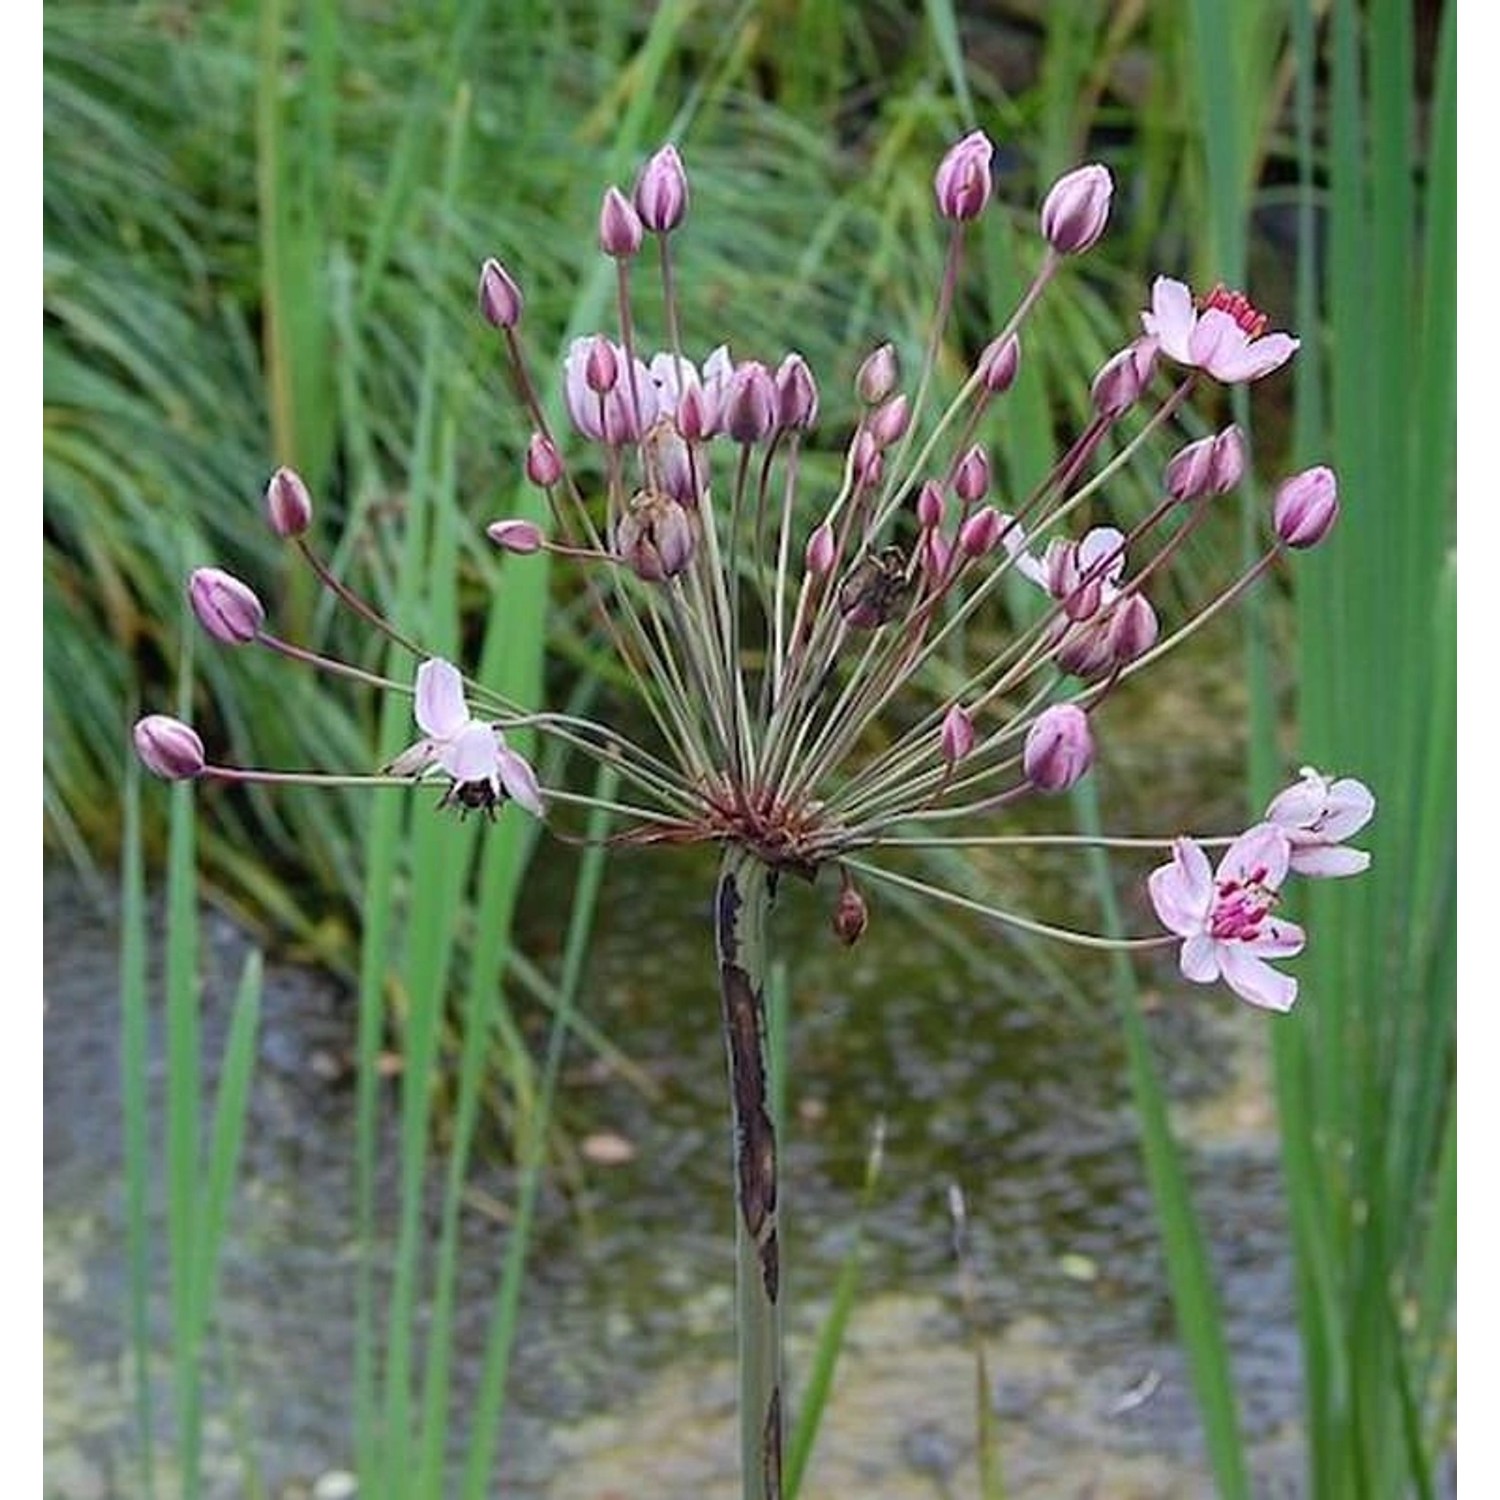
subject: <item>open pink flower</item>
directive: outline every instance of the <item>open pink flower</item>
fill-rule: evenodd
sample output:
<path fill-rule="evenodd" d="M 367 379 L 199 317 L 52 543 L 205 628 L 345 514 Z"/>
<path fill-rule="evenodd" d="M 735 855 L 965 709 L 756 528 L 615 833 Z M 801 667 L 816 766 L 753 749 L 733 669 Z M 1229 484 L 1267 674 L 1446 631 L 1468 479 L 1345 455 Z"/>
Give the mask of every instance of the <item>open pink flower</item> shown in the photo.
<path fill-rule="evenodd" d="M 1222 977 L 1246 1002 L 1283 1013 L 1296 1001 L 1297 981 L 1270 966 L 1268 959 L 1293 956 L 1302 950 L 1306 938 L 1300 926 L 1270 916 L 1290 864 L 1291 844 L 1281 827 L 1262 822 L 1236 838 L 1212 875 L 1207 857 L 1195 841 L 1181 837 L 1174 842 L 1172 862 L 1153 871 L 1147 883 L 1152 903 L 1163 925 L 1184 939 L 1179 960 L 1182 975 L 1194 983 L 1210 983 Z"/>
<path fill-rule="evenodd" d="M 1276 795 L 1266 810 L 1265 819 L 1281 829 L 1291 845 L 1290 867 L 1296 873 L 1311 877 L 1338 877 L 1361 873 L 1370 864 L 1369 852 L 1343 847 L 1343 842 L 1368 823 L 1376 810 L 1373 795 L 1363 783 L 1353 778 L 1332 779 L 1311 767 L 1301 768 L 1301 780 Z"/>
<path fill-rule="evenodd" d="M 453 779 L 445 800 L 466 809 L 490 810 L 508 797 L 539 818 L 544 812 L 538 783 L 530 765 L 507 745 L 497 725 L 473 718 L 464 697 L 461 675 L 452 664 L 439 658 L 423 662 L 417 672 L 415 688 L 415 716 L 424 736 L 400 754 L 388 767 L 390 774 L 418 776 L 435 766 Z"/>
<path fill-rule="evenodd" d="M 1201 308 L 1195 308 L 1190 290 L 1183 282 L 1159 276 L 1153 284 L 1151 310 L 1141 313 L 1144 330 L 1158 340 L 1161 352 L 1178 363 L 1201 369 L 1224 383 L 1251 382 L 1282 366 L 1299 347 L 1299 340 L 1283 332 L 1265 333 L 1267 319 L 1241 294 L 1218 286 L 1203 299 Z"/>

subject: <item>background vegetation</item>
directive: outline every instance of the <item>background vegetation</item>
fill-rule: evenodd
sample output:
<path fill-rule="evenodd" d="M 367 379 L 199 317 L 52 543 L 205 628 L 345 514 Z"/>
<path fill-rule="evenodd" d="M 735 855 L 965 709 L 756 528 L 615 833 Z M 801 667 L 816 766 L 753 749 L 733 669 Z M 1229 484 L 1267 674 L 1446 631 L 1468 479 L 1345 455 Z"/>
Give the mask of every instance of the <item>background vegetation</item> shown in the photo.
<path fill-rule="evenodd" d="M 1000 209 L 985 225 L 984 283 L 957 336 L 978 343 L 1022 276 L 1017 234 L 1050 178 L 1085 155 L 1109 162 L 1119 183 L 1114 231 L 1039 327 L 996 451 L 1001 476 L 1033 474 L 1156 270 L 1242 284 L 1304 338 L 1287 409 L 1254 408 L 1262 477 L 1323 459 L 1340 469 L 1347 511 L 1335 544 L 1246 619 L 1242 672 L 1253 697 L 1249 800 L 1258 807 L 1293 755 L 1363 775 L 1381 798 L 1372 877 L 1308 914 L 1321 935 L 1302 970 L 1312 1004 L 1274 1031 L 1286 1177 L 1299 1273 L 1312 1494 L 1428 1494 L 1451 1432 L 1453 1213 L 1454 22 L 1451 4 L 1169 1 L 983 7 L 761 3 L 344 5 L 323 3 L 52 5 L 45 14 L 45 789 L 49 843 L 80 865 L 111 860 L 119 847 L 127 727 L 141 703 L 184 702 L 224 758 L 281 766 L 366 766 L 402 740 L 404 715 L 247 651 L 184 653 L 181 578 L 212 559 L 255 581 L 287 634 L 373 666 L 383 657 L 287 566 L 262 524 L 258 491 L 277 462 L 297 465 L 318 497 L 318 538 L 366 592 L 519 698 L 585 701 L 611 687 L 588 630 L 539 567 L 507 574 L 483 547 L 482 522 L 527 507 L 516 463 L 526 436 L 472 298 L 479 257 L 498 253 L 526 286 L 528 342 L 541 361 L 598 318 L 605 286 L 592 235 L 598 193 L 665 137 L 681 141 L 695 191 L 686 314 L 700 353 L 729 330 L 758 353 L 798 346 L 831 391 L 881 337 L 914 351 L 942 257 L 929 209 L 931 164 L 946 143 L 977 121 L 1000 142 Z M 453 1224 L 478 1119 L 505 1120 L 525 1187 L 487 1359 L 484 1432 L 494 1434 L 556 1064 L 586 948 L 595 869 L 580 870 L 562 964 L 536 965 L 508 941 L 531 834 L 514 819 L 454 860 L 451 830 L 365 795 L 199 796 L 197 862 L 216 897 L 357 984 L 363 1203 L 371 1194 L 375 1055 L 394 1025 L 402 1047 L 403 1268 L 386 1309 L 361 1300 L 360 1454 L 367 1481 L 407 1465 L 437 1494 L 448 1408 L 441 1306 L 456 1273 Z M 233 1182 L 237 1077 L 207 1147 L 192 1136 L 198 1089 L 189 938 L 193 852 L 180 794 L 173 858 L 177 945 L 169 989 L 173 1306 L 181 1431 L 192 1432 L 197 1342 L 212 1316 L 214 1251 Z M 1148 1052 L 1135 1036 L 1130 1053 L 1148 1155 L 1220 1490 L 1249 1494 L 1228 1359 Z M 440 1309 L 419 1399 L 411 1398 L 423 1183 L 438 1173 L 446 1196 L 430 1273 Z M 542 1058 L 525 1047 L 504 997 L 521 987 L 559 1018 Z M 127 949 L 126 1062 L 148 1026 L 140 952 Z M 126 1129 L 137 1190 L 149 1174 L 141 1072 Z M 140 802 L 143 847 L 165 847 L 165 797 Z M 191 1211 L 200 1149 L 218 1185 L 200 1219 Z M 465 1482 L 480 1494 L 492 1455 L 476 1444 Z M 254 974 L 235 1054 L 250 1067 Z M 446 1147 L 434 1156 L 430 1119 L 439 1076 Z M 1128 975 L 1120 976 L 1123 1024 L 1135 1025 Z"/>

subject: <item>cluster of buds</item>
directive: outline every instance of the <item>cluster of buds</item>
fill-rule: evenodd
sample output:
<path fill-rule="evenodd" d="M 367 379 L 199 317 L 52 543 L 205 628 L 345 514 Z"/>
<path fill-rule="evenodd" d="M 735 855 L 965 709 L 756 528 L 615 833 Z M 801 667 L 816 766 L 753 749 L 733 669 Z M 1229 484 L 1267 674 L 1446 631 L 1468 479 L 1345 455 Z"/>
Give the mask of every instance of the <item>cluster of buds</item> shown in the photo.
<path fill-rule="evenodd" d="M 1255 381 L 1282 366 L 1298 348 L 1238 293 L 1218 287 L 1197 299 L 1181 281 L 1157 278 L 1136 336 L 1093 379 L 1090 420 L 1026 493 L 1000 495 L 982 431 L 1016 379 L 1028 318 L 1068 257 L 1085 253 L 1106 231 L 1114 184 L 1104 165 L 1083 165 L 1056 182 L 1042 202 L 1034 277 L 946 405 L 931 399 L 960 275 L 966 231 L 992 202 L 991 141 L 977 130 L 948 151 L 934 175 L 935 204 L 951 235 L 921 368 L 909 383 L 891 343 L 872 350 L 853 378 L 854 423 L 833 492 L 805 482 L 801 457 L 819 413 L 820 391 L 803 357 L 740 358 L 723 342 L 698 363 L 684 349 L 673 253 L 691 198 L 682 160 L 671 145 L 651 157 L 630 194 L 611 186 L 602 201 L 597 239 L 618 270 L 614 327 L 574 342 L 560 372 L 572 438 L 549 428 L 520 337 L 525 300 L 513 274 L 493 258 L 480 267 L 479 311 L 499 335 L 532 426 L 523 473 L 545 495 L 551 526 L 520 517 L 492 522 L 488 538 L 518 559 L 546 552 L 583 571 L 597 617 L 648 710 L 659 740 L 639 746 L 606 725 L 510 704 L 425 653 L 332 572 L 307 541 L 313 507 L 301 479 L 281 469 L 267 489 L 268 517 L 342 603 L 417 659 L 413 683 L 393 683 L 275 637 L 251 588 L 215 568 L 199 569 L 189 583 L 193 609 L 209 634 L 412 694 L 420 738 L 370 782 L 440 781 L 445 804 L 492 814 L 509 801 L 550 823 L 593 803 L 560 787 L 545 792 L 506 736 L 524 727 L 615 766 L 633 794 L 617 805 L 620 843 L 734 843 L 779 873 L 839 872 L 834 931 L 853 942 L 869 920 L 857 875 L 953 897 L 869 859 L 881 849 L 1020 840 L 975 831 L 1025 798 L 1064 792 L 1091 769 L 1096 713 L 1112 691 L 1231 604 L 1288 551 L 1318 544 L 1338 517 L 1337 483 L 1326 467 L 1292 475 L 1275 495 L 1264 553 L 1179 621 L 1164 625 L 1146 590 L 1248 468 L 1245 438 L 1237 426 L 1185 444 L 1165 464 L 1156 501 L 1129 524 L 1109 517 L 1112 481 L 1147 443 L 1161 440 L 1199 382 Z M 1197 842 L 1160 840 L 1173 859 L 1150 879 L 1150 895 L 1191 980 L 1221 977 L 1252 1002 L 1283 1009 L 1296 986 L 1264 963 L 1300 947 L 1301 931 L 1269 915 L 1286 872 L 1349 874 L 1348 860 L 1306 860 L 1307 849 L 1328 851 L 1374 810 L 1364 787 L 1310 776 L 1232 845 L 1214 877 Z M 286 775 L 211 764 L 191 727 L 156 714 L 137 725 L 138 752 L 158 775 L 243 780 Z M 960 674 L 952 669 L 960 634 L 1014 576 L 1032 602 L 1002 647 Z M 634 313 L 633 280 L 650 246 L 664 297 L 662 348 L 643 346 Z M 984 906 L 999 921 L 1038 927 L 1019 914 Z"/>

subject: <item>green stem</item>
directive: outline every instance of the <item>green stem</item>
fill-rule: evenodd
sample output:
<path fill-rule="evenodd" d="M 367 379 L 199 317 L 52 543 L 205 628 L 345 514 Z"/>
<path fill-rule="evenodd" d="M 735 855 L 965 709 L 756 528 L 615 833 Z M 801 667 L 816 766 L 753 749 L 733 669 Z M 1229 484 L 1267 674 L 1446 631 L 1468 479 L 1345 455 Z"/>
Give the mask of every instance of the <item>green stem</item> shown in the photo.
<path fill-rule="evenodd" d="M 771 1105 L 766 1022 L 767 924 L 775 875 L 747 851 L 731 844 L 724 853 L 715 898 L 716 945 L 729 1074 L 733 1129 L 742 1480 L 744 1500 L 780 1500 L 782 1489 L 781 1324 L 776 1143 Z"/>

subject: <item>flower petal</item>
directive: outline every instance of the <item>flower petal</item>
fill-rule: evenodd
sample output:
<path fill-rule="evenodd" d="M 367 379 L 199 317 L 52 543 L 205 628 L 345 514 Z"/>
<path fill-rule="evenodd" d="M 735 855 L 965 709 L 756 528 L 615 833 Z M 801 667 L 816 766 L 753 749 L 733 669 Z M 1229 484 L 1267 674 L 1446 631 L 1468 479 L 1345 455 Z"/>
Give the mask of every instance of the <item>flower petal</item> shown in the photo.
<path fill-rule="evenodd" d="M 1271 822 L 1256 825 L 1239 836 L 1226 852 L 1218 867 L 1217 876 L 1218 881 L 1230 880 L 1241 883 L 1253 881 L 1270 890 L 1278 889 L 1285 877 L 1290 862 L 1291 846 L 1285 830 Z"/>
<path fill-rule="evenodd" d="M 1284 333 L 1273 333 L 1248 342 L 1237 349 L 1225 348 L 1210 368 L 1210 373 L 1223 382 L 1230 383 L 1252 381 L 1272 372 L 1286 362 L 1300 346 L 1300 340 Z"/>
<path fill-rule="evenodd" d="M 1268 919 L 1262 924 L 1259 936 L 1236 945 L 1237 950 L 1248 952 L 1262 959 L 1289 957 L 1299 954 L 1306 945 L 1305 931 L 1297 924 L 1279 919 Z"/>
<path fill-rule="evenodd" d="M 397 776 L 417 776 L 437 760 L 437 747 L 431 739 L 422 738 L 396 756 L 384 769 L 385 774 Z"/>
<path fill-rule="evenodd" d="M 1204 928 L 1214 895 L 1212 874 L 1206 855 L 1193 840 L 1180 838 L 1173 843 L 1173 861 L 1152 871 L 1148 879 L 1148 892 L 1157 915 L 1167 930 L 1189 938 Z"/>
<path fill-rule="evenodd" d="M 1153 284 L 1151 310 L 1142 314 L 1142 322 L 1145 332 L 1158 340 L 1162 351 L 1180 363 L 1191 363 L 1189 340 L 1196 322 L 1191 293 L 1186 284 L 1167 277 L 1157 277 Z"/>
<path fill-rule="evenodd" d="M 1242 945 L 1236 948 L 1226 947 L 1222 955 L 1223 978 L 1242 999 L 1261 1008 L 1284 1013 L 1290 1009 L 1297 996 L 1298 983 L 1295 978 L 1281 973 L 1248 951 Z"/>
<path fill-rule="evenodd" d="M 529 763 L 516 752 L 502 745 L 496 752 L 496 767 L 502 786 L 509 797 L 534 816 L 540 818 L 544 816 L 544 808 L 537 779 Z"/>
<path fill-rule="evenodd" d="M 1226 946 L 1217 942 L 1205 933 L 1199 933 L 1189 938 L 1184 942 L 1179 959 L 1179 967 L 1185 978 L 1197 983 L 1211 983 L 1219 977 Z"/>
<path fill-rule="evenodd" d="M 1359 830 L 1372 819 L 1375 809 L 1375 800 L 1368 787 L 1356 779 L 1345 777 L 1332 782 L 1327 791 L 1326 809 L 1322 825 L 1323 837 L 1331 842 L 1340 842 Z"/>
<path fill-rule="evenodd" d="M 493 778 L 496 774 L 500 746 L 492 726 L 481 721 L 474 720 L 440 750 L 439 763 L 458 783 L 484 781 Z"/>
<path fill-rule="evenodd" d="M 1361 873 L 1369 867 L 1371 857 L 1369 852 L 1336 845 L 1311 844 L 1293 848 L 1290 863 L 1291 870 L 1300 875 L 1313 878 L 1332 878 L 1349 876 Z"/>
<path fill-rule="evenodd" d="M 1189 341 L 1190 362 L 1221 380 L 1237 378 L 1226 373 L 1242 358 L 1249 340 L 1247 334 L 1229 314 L 1218 308 L 1208 308 L 1200 314 Z"/>
<path fill-rule="evenodd" d="M 461 673 L 450 663 L 437 657 L 422 663 L 417 672 L 415 691 L 415 716 L 418 724 L 426 734 L 438 740 L 450 739 L 460 731 L 470 719 L 465 701 Z"/>

